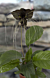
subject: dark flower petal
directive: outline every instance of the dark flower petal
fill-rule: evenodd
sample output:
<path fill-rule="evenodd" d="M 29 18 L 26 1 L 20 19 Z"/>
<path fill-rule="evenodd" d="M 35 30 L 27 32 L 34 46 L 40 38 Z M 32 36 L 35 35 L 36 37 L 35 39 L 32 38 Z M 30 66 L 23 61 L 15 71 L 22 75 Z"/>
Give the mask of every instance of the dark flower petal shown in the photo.
<path fill-rule="evenodd" d="M 21 18 L 20 15 L 20 10 L 16 10 L 12 12 L 11 12 L 15 19 L 19 20 Z"/>
<path fill-rule="evenodd" d="M 32 18 L 34 9 L 33 10 L 27 9 L 26 12 L 26 17 L 27 15 L 26 19 L 28 19 Z"/>
<path fill-rule="evenodd" d="M 16 10 L 12 12 L 12 14 L 14 17 L 15 18 L 18 20 L 20 20 L 22 18 L 26 18 L 27 19 L 32 18 L 33 13 L 34 9 L 33 10 L 21 8 L 20 10 Z"/>

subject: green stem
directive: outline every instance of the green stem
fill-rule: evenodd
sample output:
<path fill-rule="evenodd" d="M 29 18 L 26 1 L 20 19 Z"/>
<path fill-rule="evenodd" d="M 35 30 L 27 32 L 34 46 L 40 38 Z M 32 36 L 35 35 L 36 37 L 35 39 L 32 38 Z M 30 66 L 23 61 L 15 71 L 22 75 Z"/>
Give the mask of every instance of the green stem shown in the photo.
<path fill-rule="evenodd" d="M 21 28 L 21 47 L 23 56 L 24 58 L 24 53 L 22 45 L 22 25 Z"/>

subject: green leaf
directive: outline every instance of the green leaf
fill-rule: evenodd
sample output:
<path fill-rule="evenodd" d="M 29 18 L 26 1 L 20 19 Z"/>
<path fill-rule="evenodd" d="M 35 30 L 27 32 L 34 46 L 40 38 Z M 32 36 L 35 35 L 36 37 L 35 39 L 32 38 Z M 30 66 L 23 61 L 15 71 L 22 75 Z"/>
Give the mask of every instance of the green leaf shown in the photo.
<path fill-rule="evenodd" d="M 38 76 L 35 76 L 35 78 L 38 78 Z"/>
<path fill-rule="evenodd" d="M 14 50 L 9 50 L 11 51 L 8 51 L 2 54 L 0 58 L 0 67 L 3 65 L 8 63 L 12 60 L 20 59 L 22 57 L 21 53 L 18 52 Z"/>
<path fill-rule="evenodd" d="M 42 71 L 42 68 L 38 67 L 37 66 L 37 71 Z"/>
<path fill-rule="evenodd" d="M 43 32 L 43 31 L 42 27 L 38 26 L 31 26 L 26 32 L 25 38 L 26 42 L 27 47 L 28 46 L 37 40 L 42 36 Z"/>
<path fill-rule="evenodd" d="M 33 58 L 33 56 L 43 50 L 38 50 L 36 51 L 32 54 L 31 58 Z"/>
<path fill-rule="evenodd" d="M 36 76 L 42 78 L 46 78 L 46 75 L 42 72 L 42 68 L 38 67 L 37 66 L 36 72 Z"/>
<path fill-rule="evenodd" d="M 43 72 L 37 71 L 36 70 L 36 74 L 38 77 L 45 78 L 46 78 L 46 76 Z"/>
<path fill-rule="evenodd" d="M 31 44 L 31 41 L 35 33 L 35 31 L 32 25 L 26 32 L 25 39 L 27 47 L 28 46 Z"/>
<path fill-rule="evenodd" d="M 31 60 L 32 52 L 32 48 L 30 48 L 26 54 L 25 58 L 26 62 L 30 61 Z"/>
<path fill-rule="evenodd" d="M 3 53 L 5 52 L 0 52 L 0 57 Z"/>
<path fill-rule="evenodd" d="M 21 69 L 20 70 L 23 75 L 27 78 L 34 78 L 32 77 L 36 78 L 34 77 L 35 75 L 35 71 L 34 66 L 32 62 L 28 62 L 27 64 L 23 65 L 21 65 Z"/>
<path fill-rule="evenodd" d="M 9 63 L 5 64 L 0 67 L 0 73 L 6 72 L 14 68 L 19 65 L 19 60 L 15 60 L 11 61 Z"/>
<path fill-rule="evenodd" d="M 21 72 L 22 71 L 19 71 L 15 72 L 15 74 L 20 74 Z"/>
<path fill-rule="evenodd" d="M 37 66 L 41 68 L 48 69 L 50 69 L 50 51 L 44 51 L 40 52 L 34 55 L 33 59 L 33 63 Z"/>

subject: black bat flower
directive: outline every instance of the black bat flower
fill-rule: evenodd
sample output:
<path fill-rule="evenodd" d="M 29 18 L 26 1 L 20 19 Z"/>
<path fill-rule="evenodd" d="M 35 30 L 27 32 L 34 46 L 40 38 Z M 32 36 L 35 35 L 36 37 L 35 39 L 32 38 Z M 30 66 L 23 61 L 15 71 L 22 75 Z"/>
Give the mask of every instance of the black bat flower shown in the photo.
<path fill-rule="evenodd" d="M 27 25 L 27 19 L 33 18 L 32 17 L 34 9 L 33 10 L 21 8 L 20 10 L 16 10 L 12 12 L 12 14 L 14 17 L 15 18 L 20 21 L 20 22 L 22 26 Z"/>

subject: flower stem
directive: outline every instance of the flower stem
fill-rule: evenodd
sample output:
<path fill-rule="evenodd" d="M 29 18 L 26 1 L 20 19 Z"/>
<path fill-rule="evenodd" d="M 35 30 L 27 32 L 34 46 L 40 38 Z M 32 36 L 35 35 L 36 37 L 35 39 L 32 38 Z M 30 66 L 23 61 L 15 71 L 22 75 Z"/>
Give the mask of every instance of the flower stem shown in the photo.
<path fill-rule="evenodd" d="M 21 47 L 23 56 L 24 58 L 24 53 L 22 45 L 22 25 L 21 28 Z"/>

